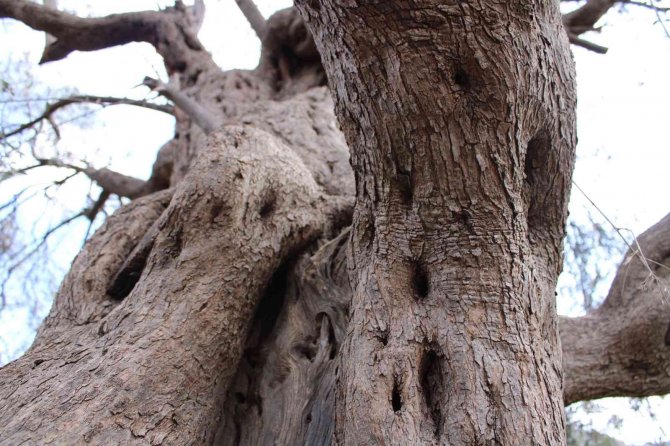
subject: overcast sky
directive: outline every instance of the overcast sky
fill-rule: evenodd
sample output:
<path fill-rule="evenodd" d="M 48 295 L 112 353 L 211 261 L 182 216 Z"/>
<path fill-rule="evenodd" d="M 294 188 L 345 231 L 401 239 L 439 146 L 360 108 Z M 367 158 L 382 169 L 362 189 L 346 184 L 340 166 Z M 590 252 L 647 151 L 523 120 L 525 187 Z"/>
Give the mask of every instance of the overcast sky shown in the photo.
<path fill-rule="evenodd" d="M 604 57 L 573 46 L 578 72 L 578 160 L 574 179 L 616 224 L 639 233 L 670 211 L 668 188 L 670 105 L 670 41 L 656 21 L 654 14 L 640 8 L 631 8 L 628 14 L 609 13 L 602 33 L 587 37 L 611 49 Z M 73 53 L 66 60 L 37 67 L 45 37 L 15 22 L 5 21 L 0 24 L 0 59 L 4 65 L 8 56 L 17 61 L 27 54 L 33 65 L 32 74 L 38 81 L 57 87 L 76 87 L 80 93 L 110 96 L 144 98 L 148 93 L 146 89 L 136 87 L 145 76 L 165 76 L 161 61 L 148 44 L 133 44 L 92 53 Z M 118 106 L 96 113 L 96 120 L 88 129 L 68 128 L 59 144 L 63 148 L 102 166 L 110 163 L 111 168 L 130 175 L 146 178 L 149 174 L 157 149 L 173 135 L 173 121 L 168 115 L 136 108 Z M 207 1 L 208 14 L 199 37 L 223 68 L 253 68 L 258 60 L 259 46 L 258 41 L 232 0 Z M 626 419 L 624 427 L 617 435 L 626 442 L 638 444 L 659 439 L 670 439 L 670 432 L 661 432 L 658 422 L 650 424 L 648 416 L 624 411 L 628 401 L 619 399 L 617 413 Z M 26 344 L 33 332 L 25 328 L 28 313 L 20 310 L 0 314 L 0 358 L 5 359 L 8 352 L 16 353 L 17 346 Z M 81 1 L 59 0 L 59 7 L 83 15 L 97 15 L 134 10 L 151 9 L 172 3 L 167 1 L 119 0 L 112 2 L 95 2 L 95 7 L 83 6 Z M 79 246 L 80 238 L 70 236 L 61 242 L 63 247 L 57 257 L 66 267 Z M 285 0 L 256 0 L 266 17 L 276 9 L 293 3 Z M 575 215 L 584 214 L 585 200 L 574 190 L 571 211 Z M 670 420 L 670 401 L 654 403 L 658 416 Z M 594 417 L 596 427 L 603 430 L 611 414 L 605 413 Z M 567 302 L 558 302 L 563 313 L 574 310 Z M 73 200 L 73 211 L 80 204 Z M 41 211 L 36 209 L 32 212 L 37 217 Z M 81 225 L 72 231 L 82 231 Z"/>

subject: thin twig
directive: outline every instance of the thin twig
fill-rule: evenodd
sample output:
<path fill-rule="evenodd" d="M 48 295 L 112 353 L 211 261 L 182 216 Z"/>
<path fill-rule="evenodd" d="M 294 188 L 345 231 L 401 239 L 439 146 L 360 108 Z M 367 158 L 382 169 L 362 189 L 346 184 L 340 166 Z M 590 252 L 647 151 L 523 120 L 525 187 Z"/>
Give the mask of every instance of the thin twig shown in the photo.
<path fill-rule="evenodd" d="M 175 112 L 171 106 L 165 105 L 155 104 L 145 101 L 126 98 L 106 97 L 87 95 L 78 95 L 71 97 L 60 99 L 53 103 L 47 105 L 43 113 L 35 119 L 21 125 L 16 129 L 4 134 L 0 134 L 0 140 L 7 138 L 22 132 L 27 129 L 32 127 L 42 120 L 49 120 L 54 112 L 61 108 L 72 104 L 81 103 L 87 103 L 106 106 L 111 105 L 132 105 L 166 113 L 172 114 Z"/>
<path fill-rule="evenodd" d="M 615 225 L 614 223 L 573 179 L 572 183 L 589 202 L 617 233 L 627 246 L 629 250 L 639 257 L 645 267 L 652 276 L 656 276 L 654 272 L 651 268 L 646 258 L 643 254 L 640 246 L 634 232 L 627 228 L 621 228 Z M 628 231 L 633 237 L 636 248 L 633 247 L 630 242 L 626 239 L 622 233 L 622 231 Z"/>

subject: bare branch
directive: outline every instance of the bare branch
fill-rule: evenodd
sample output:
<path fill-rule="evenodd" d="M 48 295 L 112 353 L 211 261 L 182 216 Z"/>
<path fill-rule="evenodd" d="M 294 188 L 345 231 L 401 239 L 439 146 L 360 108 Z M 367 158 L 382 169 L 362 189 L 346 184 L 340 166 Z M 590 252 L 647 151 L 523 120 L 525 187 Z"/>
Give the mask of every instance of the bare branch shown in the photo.
<path fill-rule="evenodd" d="M 107 192 L 132 199 L 134 199 L 155 191 L 153 182 L 149 182 L 119 173 L 106 168 L 97 169 L 90 167 L 82 167 L 53 158 L 36 158 L 37 164 L 32 165 L 10 172 L 10 174 L 21 174 L 40 167 L 54 167 L 71 169 L 75 171 L 75 174 L 82 173 L 86 175 L 100 187 Z M 61 184 L 75 175 L 71 175 L 60 181 Z"/>
<path fill-rule="evenodd" d="M 599 54 L 604 54 L 608 52 L 608 48 L 583 39 L 572 33 L 568 33 L 569 41 L 573 44 L 584 48 Z"/>
<path fill-rule="evenodd" d="M 566 404 L 581 400 L 613 396 L 644 396 L 664 394 L 670 392 L 670 346 L 667 339 L 670 328 L 669 306 L 667 301 L 670 290 L 668 284 L 670 276 L 670 213 L 659 222 L 637 238 L 621 264 L 605 301 L 598 309 L 584 317 L 576 318 L 560 318 L 560 328 L 565 376 L 565 398 Z"/>
<path fill-rule="evenodd" d="M 106 168 L 96 169 L 88 168 L 83 171 L 87 176 L 97 183 L 101 188 L 109 192 L 117 195 L 133 199 L 147 194 L 147 182 L 139 179 L 116 172 Z"/>
<path fill-rule="evenodd" d="M 32 127 L 39 122 L 43 120 L 50 121 L 53 114 L 59 109 L 72 104 L 81 103 L 87 103 L 96 104 L 104 106 L 121 104 L 137 106 L 170 114 L 174 113 L 173 107 L 166 105 L 154 104 L 146 101 L 123 98 L 94 96 L 90 95 L 79 95 L 61 99 L 53 103 L 47 105 L 44 112 L 36 118 L 28 122 L 21 125 L 16 129 L 5 134 L 0 133 L 0 140 L 2 140 L 20 133 Z"/>
<path fill-rule="evenodd" d="M 200 29 L 204 20 L 206 10 L 204 0 L 195 0 L 193 6 L 189 10 L 189 19 L 191 23 L 192 29 L 196 34 Z"/>
<path fill-rule="evenodd" d="M 266 33 L 266 21 L 265 19 L 253 1 L 254 0 L 235 0 L 238 6 L 254 31 L 260 40 L 263 41 Z"/>
<path fill-rule="evenodd" d="M 97 215 L 100 211 L 111 194 L 108 190 L 103 189 L 100 194 L 98 198 L 93 205 L 89 208 L 85 210 L 85 215 L 89 220 L 92 224 L 95 219 Z M 89 228 L 90 231 L 90 225 Z"/>
<path fill-rule="evenodd" d="M 563 15 L 563 23 L 569 33 L 574 31 L 575 28 L 584 29 L 593 28 L 596 22 L 607 13 L 608 10 L 618 2 L 615 0 L 588 0 L 584 5 L 569 13 Z"/>
<path fill-rule="evenodd" d="M 213 65 L 211 59 L 193 32 L 189 9 L 179 2 L 175 6 L 159 11 L 148 11 L 114 14 L 100 18 L 82 18 L 24 0 L 0 0 L 0 18 L 13 18 L 20 21 L 34 29 L 44 31 L 55 37 L 56 41 L 46 47 L 42 56 L 41 63 L 63 59 L 73 51 L 92 51 L 133 42 L 147 42 L 153 45 L 163 58 L 169 71 L 183 71 L 189 62 L 193 61 L 193 54 L 198 52 L 199 60 L 205 60 Z"/>
<path fill-rule="evenodd" d="M 198 126 L 202 128 L 205 133 L 209 133 L 218 127 L 219 123 L 213 118 L 214 114 L 192 99 L 187 96 L 183 93 L 175 88 L 160 81 L 149 77 L 145 77 L 143 84 L 170 100 L 189 116 Z"/>
<path fill-rule="evenodd" d="M 66 226 L 73 221 L 85 215 L 85 210 L 83 210 L 62 221 L 56 225 L 47 230 L 38 241 L 27 250 L 24 255 L 23 255 L 7 269 L 4 277 L 0 286 L 0 303 L 1 301 L 0 309 L 3 307 L 6 300 L 6 287 L 11 277 L 17 269 L 35 254 L 47 241 L 51 235 L 60 229 Z"/>
<path fill-rule="evenodd" d="M 55 37 L 48 33 L 45 33 L 45 48 L 55 43 L 56 39 Z M 43 2 L 44 6 L 49 8 L 56 9 L 57 9 L 57 0 L 43 0 Z"/>

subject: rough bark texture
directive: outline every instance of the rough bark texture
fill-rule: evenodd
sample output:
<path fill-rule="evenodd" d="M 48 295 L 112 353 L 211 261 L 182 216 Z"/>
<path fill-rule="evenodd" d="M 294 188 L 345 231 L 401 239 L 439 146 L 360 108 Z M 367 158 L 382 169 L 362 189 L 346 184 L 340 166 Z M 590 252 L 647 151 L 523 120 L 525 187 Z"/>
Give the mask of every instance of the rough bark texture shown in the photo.
<path fill-rule="evenodd" d="M 607 395 L 670 392 L 669 321 L 653 296 L 642 297 L 647 272 L 634 259 L 624 263 L 606 304 L 593 315 L 561 322 L 562 363 L 554 301 L 574 145 L 574 74 L 556 3 L 548 2 L 449 2 L 426 0 L 410 2 L 301 1 L 299 5 L 316 37 L 316 44 L 296 9 L 287 9 L 264 21 L 249 1 L 238 1 L 264 44 L 258 69 L 222 72 L 196 39 L 203 3 L 87 20 L 21 0 L 0 0 L 0 17 L 12 17 L 53 36 L 42 61 L 59 59 L 76 50 L 92 50 L 138 40 L 153 44 L 165 60 L 170 78 L 163 87 L 173 98 L 177 134 L 159 151 L 150 180 L 143 181 L 103 169 L 87 171 L 107 192 L 137 198 L 108 219 L 75 260 L 30 351 L 0 370 L 0 444 L 221 444 L 225 445 L 308 444 L 560 444 L 564 442 L 562 365 L 566 402 Z M 668 264 L 668 217 L 640 240 L 644 250 L 655 262 Z M 343 134 L 338 128 L 325 81 L 327 72 Z M 598 1 L 591 0 L 582 9 L 582 19 Z M 576 12 L 565 26 L 578 24 Z"/>
<path fill-rule="evenodd" d="M 392 2 L 323 1 L 297 3 L 305 13 L 323 59 L 336 100 L 336 111 L 351 150 L 357 193 L 350 248 L 353 295 L 350 324 L 342 350 L 336 429 L 337 444 L 516 444 L 521 437 L 534 444 L 560 444 L 564 442 L 561 360 L 554 300 L 555 283 L 561 266 L 561 245 L 574 153 L 574 69 L 556 3 L 550 2 Z"/>

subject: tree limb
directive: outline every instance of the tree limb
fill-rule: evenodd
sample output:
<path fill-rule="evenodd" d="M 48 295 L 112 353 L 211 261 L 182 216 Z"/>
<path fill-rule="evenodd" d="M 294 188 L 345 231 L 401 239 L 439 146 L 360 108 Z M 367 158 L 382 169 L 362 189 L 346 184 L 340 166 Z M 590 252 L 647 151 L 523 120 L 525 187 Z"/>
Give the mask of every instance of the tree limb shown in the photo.
<path fill-rule="evenodd" d="M 63 59 L 73 51 L 92 51 L 133 42 L 147 42 L 153 45 L 163 58 L 169 71 L 183 71 L 194 58 L 194 53 L 198 53 L 201 60 L 207 60 L 213 63 L 194 33 L 193 28 L 194 22 L 189 11 L 180 1 L 173 7 L 158 11 L 148 11 L 114 14 L 99 18 L 82 18 L 34 3 L 24 0 L 0 0 L 0 18 L 13 18 L 20 21 L 34 29 L 44 31 L 54 36 L 56 40 L 46 47 L 42 56 L 41 63 Z"/>
<path fill-rule="evenodd" d="M 589 0 L 583 5 L 575 10 L 563 15 L 563 24 L 569 31 L 575 28 L 592 28 L 598 20 L 606 14 L 609 9 L 618 2 L 615 0 Z"/>
<path fill-rule="evenodd" d="M 36 168 L 47 166 L 71 169 L 78 173 L 83 173 L 96 183 L 100 187 L 107 192 L 132 199 L 145 195 L 154 191 L 152 187 L 153 183 L 119 173 L 106 168 L 97 169 L 92 167 L 82 167 L 53 158 L 36 158 L 37 164 L 32 165 L 18 170 L 14 173 L 25 173 Z"/>
<path fill-rule="evenodd" d="M 32 127 L 39 122 L 43 120 L 50 120 L 53 113 L 62 108 L 69 105 L 79 103 L 88 103 L 102 105 L 117 105 L 121 104 L 137 106 L 170 114 L 174 113 L 173 107 L 166 105 L 155 104 L 145 101 L 126 98 L 106 97 L 87 95 L 79 95 L 61 99 L 53 103 L 47 105 L 43 113 L 34 119 L 21 125 L 16 129 L 4 134 L 0 133 L 0 140 L 2 140 L 20 133 Z"/>
<path fill-rule="evenodd" d="M 190 98 L 177 89 L 158 80 L 149 77 L 145 77 L 143 84 L 170 100 L 174 103 L 200 127 L 208 134 L 218 127 L 219 124 L 213 116 L 213 112 L 208 110 L 194 100 Z"/>
<path fill-rule="evenodd" d="M 581 318 L 561 318 L 560 324 L 565 380 L 565 400 L 567 405 L 576 401 L 613 396 L 646 396 L 670 393 L 670 343 L 668 339 L 670 327 L 670 315 L 668 279 L 670 274 L 670 213 L 638 238 L 633 250 L 629 250 L 616 275 L 607 298 L 600 308 Z"/>
<path fill-rule="evenodd" d="M 584 48 L 599 54 L 604 54 L 608 52 L 608 48 L 594 43 L 583 39 L 574 34 L 568 33 L 568 36 L 570 43 Z"/>
<path fill-rule="evenodd" d="M 266 33 L 266 21 L 265 19 L 253 1 L 254 0 L 235 0 L 238 6 L 254 31 L 260 40 L 263 41 Z"/>

